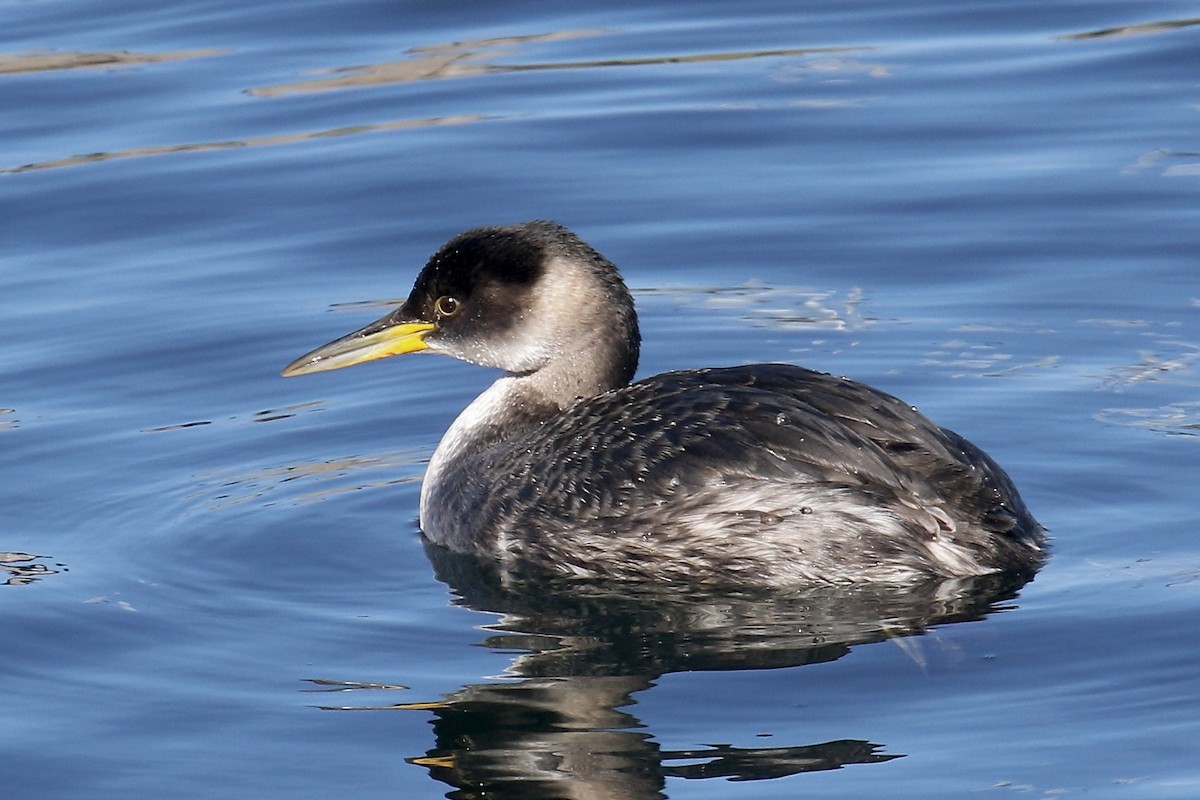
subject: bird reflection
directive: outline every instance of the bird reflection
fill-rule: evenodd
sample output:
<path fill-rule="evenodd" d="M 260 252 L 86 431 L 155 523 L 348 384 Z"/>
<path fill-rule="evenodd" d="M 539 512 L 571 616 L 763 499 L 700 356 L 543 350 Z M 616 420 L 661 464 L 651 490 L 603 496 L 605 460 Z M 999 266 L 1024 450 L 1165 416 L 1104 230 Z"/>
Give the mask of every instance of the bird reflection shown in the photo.
<path fill-rule="evenodd" d="M 336 707 L 431 711 L 435 741 L 426 752 L 406 758 L 452 788 L 448 798 L 521 798 L 525 800 L 641 800 L 663 797 L 667 779 L 753 781 L 883 762 L 903 757 L 878 743 L 856 739 L 743 748 L 713 743 L 686 750 L 664 750 L 631 709 L 636 693 L 650 690 L 662 675 L 685 671 L 748 670 L 798 666 L 837 660 L 855 645 L 920 634 L 935 626 L 978 619 L 1004 608 L 1033 574 L 999 574 L 902 586 L 819 587 L 792 591 L 702 591 L 682 586 L 581 584 L 536 574 L 499 573 L 490 563 L 426 545 L 438 578 L 450 586 L 459 605 L 500 615 L 482 645 L 517 654 L 507 672 L 509 680 L 468 685 L 438 701 Z M 375 684 L 344 684 L 339 689 L 403 689 Z M 717 737 L 697 730 L 695 741 Z"/>

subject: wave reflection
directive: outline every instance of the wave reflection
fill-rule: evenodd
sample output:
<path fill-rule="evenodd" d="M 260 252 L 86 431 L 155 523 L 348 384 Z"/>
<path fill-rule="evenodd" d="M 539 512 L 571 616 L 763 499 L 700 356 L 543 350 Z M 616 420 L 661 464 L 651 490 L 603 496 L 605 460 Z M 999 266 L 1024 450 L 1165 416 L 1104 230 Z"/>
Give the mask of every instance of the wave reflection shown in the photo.
<path fill-rule="evenodd" d="M 1063 35 L 1057 38 L 1065 40 L 1081 40 L 1102 39 L 1162 33 L 1196 25 L 1200 25 L 1200 18 L 1183 18 L 1185 19 L 1162 20 L 1146 23 L 1118 26 L 1095 30 Z"/>
<path fill-rule="evenodd" d="M 140 53 L 124 51 L 110 52 L 85 52 L 79 51 L 11 54 L 0 53 L 0 74 L 10 74 L 77 69 L 88 69 L 145 64 L 224 55 L 227 51 L 216 49 L 201 49 L 197 50 L 159 53 Z"/>
<path fill-rule="evenodd" d="M 452 589 L 459 605 L 500 617 L 484 627 L 481 645 L 511 655 L 504 676 L 466 685 L 439 698 L 400 699 L 407 687 L 373 681 L 310 681 L 344 702 L 319 705 L 329 711 L 413 711 L 432 714 L 433 741 L 425 753 L 404 758 L 455 790 L 446 796 L 538 799 L 619 797 L 628 800 L 663 798 L 668 779 L 758 781 L 885 762 L 904 756 L 864 737 L 826 740 L 813 730 L 813 742 L 776 742 L 748 748 L 722 742 L 723 730 L 695 730 L 690 748 L 668 750 L 636 710 L 637 694 L 651 691 L 664 675 L 683 672 L 792 668 L 837 661 L 859 646 L 891 639 L 924 668 L 927 660 L 917 637 L 935 627 L 976 620 L 1006 609 L 1030 575 L 996 575 L 907 586 L 814 587 L 787 592 L 707 592 L 676 585 L 651 586 L 564 582 L 548 576 L 497 570 L 496 565 L 426 544 L 436 575 Z M 763 737 L 805 737 L 803 723 L 773 732 L 771 719 L 762 720 Z"/>
<path fill-rule="evenodd" d="M 143 147 L 120 150 L 100 152 L 26 164 L 16 167 L 0 168 L 0 174 L 9 174 L 81 165 L 128 158 L 171 154 L 213 151 L 292 144 L 311 140 L 419 128 L 465 124 L 482 120 L 484 116 L 474 115 L 461 115 L 413 119 L 394 120 L 380 123 L 347 126 L 316 131 L 274 135 L 241 139 Z"/>
<path fill-rule="evenodd" d="M 541 62 L 496 64 L 493 59 L 510 54 L 517 46 L 601 35 L 607 32 L 596 28 L 530 35 L 485 39 L 411 48 L 411 57 L 401 60 L 364 65 L 333 68 L 323 72 L 334 76 L 250 89 L 246 93 L 255 96 L 276 96 L 295 93 L 314 92 L 431 80 L 520 72 L 716 62 L 854 52 L 865 48 L 841 47 L 798 48 L 602 59 L 578 61 Z"/>

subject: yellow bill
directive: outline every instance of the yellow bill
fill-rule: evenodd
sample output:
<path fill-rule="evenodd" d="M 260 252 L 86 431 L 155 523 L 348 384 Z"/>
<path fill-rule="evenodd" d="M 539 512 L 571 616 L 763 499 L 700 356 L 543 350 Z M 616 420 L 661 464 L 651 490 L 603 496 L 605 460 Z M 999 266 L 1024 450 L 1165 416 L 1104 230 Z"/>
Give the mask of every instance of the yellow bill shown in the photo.
<path fill-rule="evenodd" d="M 354 332 L 321 346 L 295 360 L 282 371 L 282 375 L 287 377 L 343 368 L 365 362 L 391 356 L 417 352 L 427 349 L 425 337 L 436 328 L 435 324 L 422 321 L 398 321 L 393 313 Z"/>

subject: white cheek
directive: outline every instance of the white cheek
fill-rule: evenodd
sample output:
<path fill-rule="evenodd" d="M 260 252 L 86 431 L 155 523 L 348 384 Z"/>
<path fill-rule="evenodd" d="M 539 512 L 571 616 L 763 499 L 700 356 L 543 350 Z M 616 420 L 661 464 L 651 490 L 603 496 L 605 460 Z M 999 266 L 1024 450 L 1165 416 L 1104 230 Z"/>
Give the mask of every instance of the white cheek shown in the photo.
<path fill-rule="evenodd" d="M 525 373 L 534 371 L 544 366 L 557 351 L 557 343 L 553 340 L 548 340 L 544 332 L 536 336 L 526 327 L 518 327 L 499 337 L 463 342 L 447 342 L 432 340 L 428 342 L 430 351 L 451 356 L 476 365 L 501 368 L 510 373 Z"/>

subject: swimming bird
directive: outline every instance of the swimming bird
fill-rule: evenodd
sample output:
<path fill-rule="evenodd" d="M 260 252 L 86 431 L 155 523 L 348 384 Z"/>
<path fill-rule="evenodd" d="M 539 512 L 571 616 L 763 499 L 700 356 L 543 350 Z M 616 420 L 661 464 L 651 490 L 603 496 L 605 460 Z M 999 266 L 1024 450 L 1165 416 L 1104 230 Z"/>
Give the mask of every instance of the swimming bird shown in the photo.
<path fill-rule="evenodd" d="M 429 259 L 404 304 L 374 323 L 313 350 L 284 368 L 285 377 L 335 369 L 379 358 L 424 351 L 503 370 L 503 374 L 456 418 L 431 456 L 420 493 L 419 525 L 431 543 L 517 569 L 529 567 L 568 577 L 732 586 L 786 586 L 825 583 L 897 582 L 1034 569 L 1043 557 L 1043 531 L 1002 469 L 978 447 L 877 388 L 788 364 L 760 364 L 669 372 L 633 382 L 641 341 L 632 297 L 614 264 L 565 227 L 545 220 L 509 226 L 470 229 L 450 240 Z"/>

